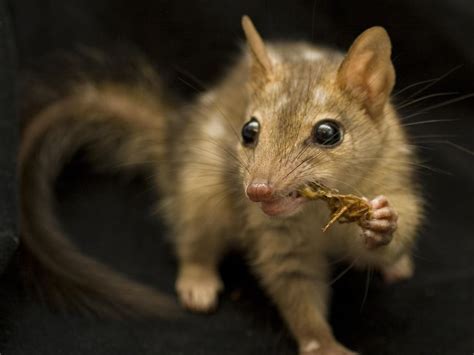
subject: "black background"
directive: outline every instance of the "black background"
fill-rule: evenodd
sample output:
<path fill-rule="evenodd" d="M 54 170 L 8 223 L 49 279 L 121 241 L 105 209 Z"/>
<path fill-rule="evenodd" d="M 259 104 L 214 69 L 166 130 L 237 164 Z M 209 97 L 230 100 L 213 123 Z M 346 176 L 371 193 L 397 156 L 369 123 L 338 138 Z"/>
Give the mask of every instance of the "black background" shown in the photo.
<path fill-rule="evenodd" d="M 474 220 L 473 205 L 474 156 L 463 148 L 473 151 L 474 99 L 468 99 L 421 113 L 434 104 L 474 92 L 474 4 L 469 0 L 444 1 L 440 0 L 356 1 L 333 0 L 267 1 L 194 0 L 186 1 L 91 1 L 51 1 L 16 0 L 7 3 L 17 49 L 18 67 L 22 70 L 32 67 L 42 58 L 57 50 L 72 50 L 79 44 L 107 49 L 118 43 L 130 42 L 144 52 L 157 67 L 169 90 L 188 99 L 197 93 L 181 80 L 211 85 L 232 62 L 241 42 L 240 17 L 245 13 L 250 15 L 265 38 L 308 39 L 346 49 L 358 33 L 374 24 L 386 27 L 393 41 L 394 60 L 398 75 L 397 91 L 418 82 L 439 77 L 455 69 L 452 73 L 421 93 L 411 97 L 422 85 L 404 91 L 395 99 L 399 106 L 424 95 L 455 92 L 452 96 L 433 97 L 401 109 L 407 123 L 444 119 L 453 121 L 409 126 L 414 142 L 418 144 L 425 168 L 420 168 L 419 175 L 428 203 L 428 214 L 416 254 L 417 273 L 411 281 L 387 287 L 373 274 L 350 272 L 335 283 L 331 320 L 337 337 L 348 346 L 365 354 L 471 354 L 474 350 Z M 21 297 L 14 263 L 0 283 L 0 351 L 5 354 L 290 354 L 296 349 L 276 313 L 238 257 L 230 257 L 222 268 L 227 289 L 218 312 L 209 316 L 188 315 L 175 321 L 109 321 L 57 315 Z M 175 264 L 164 238 L 166 230 L 151 213 L 153 194 L 143 178 L 125 179 L 121 176 L 94 174 L 87 164 L 78 159 L 67 168 L 58 185 L 59 211 L 68 233 L 87 251 L 135 277 L 172 293 L 175 274 Z M 336 266 L 335 277 L 345 266 Z"/>

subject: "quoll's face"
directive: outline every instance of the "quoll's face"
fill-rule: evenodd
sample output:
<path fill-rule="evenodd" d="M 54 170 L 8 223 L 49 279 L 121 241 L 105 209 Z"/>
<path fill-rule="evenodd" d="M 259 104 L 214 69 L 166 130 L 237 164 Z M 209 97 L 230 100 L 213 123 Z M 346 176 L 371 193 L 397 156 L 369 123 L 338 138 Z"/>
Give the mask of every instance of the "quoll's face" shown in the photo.
<path fill-rule="evenodd" d="M 342 191 L 353 192 L 355 182 L 364 175 L 364 167 L 371 159 L 373 147 L 377 145 L 378 137 L 377 127 L 366 114 L 362 107 L 345 98 L 335 84 L 336 69 L 321 70 L 321 67 L 308 63 L 304 63 L 293 71 L 286 70 L 286 75 L 282 75 L 258 89 L 253 88 L 250 95 L 250 104 L 246 119 L 241 128 L 241 143 L 239 149 L 240 160 L 246 165 L 240 169 L 243 176 L 245 193 L 251 201 L 259 203 L 263 211 L 270 216 L 290 216 L 301 210 L 307 200 L 299 194 L 298 190 L 310 181 L 317 181 Z"/>

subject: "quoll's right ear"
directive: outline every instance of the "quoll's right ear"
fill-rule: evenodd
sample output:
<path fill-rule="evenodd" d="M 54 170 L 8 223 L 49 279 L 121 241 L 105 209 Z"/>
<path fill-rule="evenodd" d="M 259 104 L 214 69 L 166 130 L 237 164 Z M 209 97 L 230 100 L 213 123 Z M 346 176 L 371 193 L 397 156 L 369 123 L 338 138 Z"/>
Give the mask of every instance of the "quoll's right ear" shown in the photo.
<path fill-rule="evenodd" d="M 349 92 L 355 97 L 361 100 L 368 113 L 374 118 L 377 118 L 383 114 L 383 110 L 388 100 L 395 83 L 395 72 L 390 58 L 391 54 L 391 43 L 387 32 L 381 27 L 373 27 L 360 34 L 350 48 L 347 55 L 339 68 L 337 81 L 340 87 L 344 90 Z"/>
<path fill-rule="evenodd" d="M 272 73 L 273 69 L 271 60 L 268 54 L 268 52 L 262 39 L 252 22 L 250 18 L 246 14 L 242 18 L 242 27 L 244 31 L 248 46 L 250 50 L 252 59 L 251 67 L 253 79 L 259 79 L 265 81 L 271 78 Z"/>

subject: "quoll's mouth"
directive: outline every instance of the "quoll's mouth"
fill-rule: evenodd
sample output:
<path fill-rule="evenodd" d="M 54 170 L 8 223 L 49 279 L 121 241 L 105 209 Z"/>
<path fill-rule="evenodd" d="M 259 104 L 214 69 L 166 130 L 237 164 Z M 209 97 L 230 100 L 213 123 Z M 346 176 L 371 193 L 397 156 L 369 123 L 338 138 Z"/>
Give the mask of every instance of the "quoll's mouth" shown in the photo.
<path fill-rule="evenodd" d="M 306 197 L 302 196 L 297 190 L 290 192 L 286 197 L 280 197 L 261 202 L 261 208 L 264 213 L 270 216 L 289 216 L 294 214 L 299 211 L 301 207 L 304 203 L 308 201 Z"/>

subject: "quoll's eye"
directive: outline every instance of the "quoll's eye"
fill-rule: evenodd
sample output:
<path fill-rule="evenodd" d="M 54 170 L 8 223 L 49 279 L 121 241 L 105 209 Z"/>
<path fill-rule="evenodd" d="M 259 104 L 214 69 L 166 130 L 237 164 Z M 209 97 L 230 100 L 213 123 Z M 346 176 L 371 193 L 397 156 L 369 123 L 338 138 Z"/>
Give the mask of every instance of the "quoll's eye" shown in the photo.
<path fill-rule="evenodd" d="M 318 122 L 317 122 L 313 129 L 312 136 L 312 141 L 317 144 L 322 146 L 329 147 L 333 147 L 337 145 L 341 142 L 343 138 L 343 134 L 342 129 L 340 125 L 337 121 L 330 119 L 324 119 Z"/>
<path fill-rule="evenodd" d="M 246 123 L 245 123 L 242 129 L 241 133 L 243 141 L 243 145 L 246 146 L 252 146 L 256 144 L 258 138 L 260 127 L 260 125 L 258 121 L 255 117 L 253 117 Z"/>

